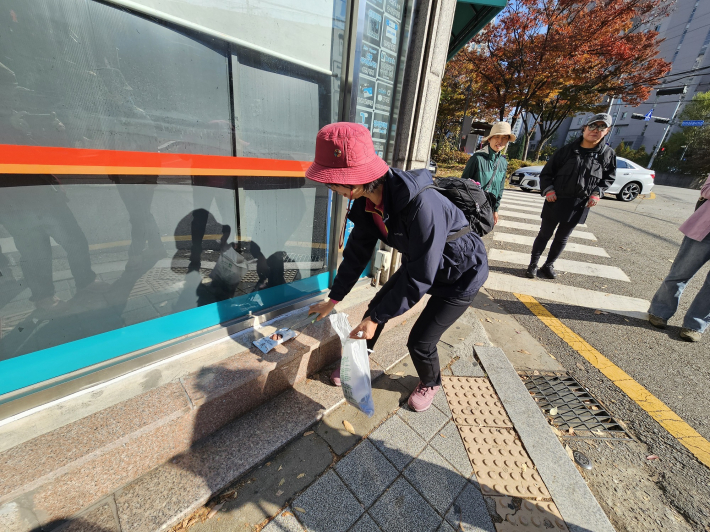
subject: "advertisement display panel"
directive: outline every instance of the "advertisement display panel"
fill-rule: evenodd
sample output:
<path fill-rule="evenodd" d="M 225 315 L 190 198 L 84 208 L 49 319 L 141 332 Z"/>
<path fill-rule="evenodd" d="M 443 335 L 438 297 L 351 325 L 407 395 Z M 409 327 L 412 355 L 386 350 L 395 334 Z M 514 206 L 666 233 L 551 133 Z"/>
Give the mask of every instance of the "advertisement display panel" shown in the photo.
<path fill-rule="evenodd" d="M 371 132 L 376 150 L 383 159 L 390 162 L 395 128 L 398 114 L 398 92 L 401 88 L 401 81 L 408 44 L 409 24 L 407 17 L 411 16 L 411 5 L 404 0 L 361 0 L 359 5 L 360 23 L 356 46 L 357 61 L 353 75 L 353 89 L 350 118 L 353 122 L 364 124 Z"/>

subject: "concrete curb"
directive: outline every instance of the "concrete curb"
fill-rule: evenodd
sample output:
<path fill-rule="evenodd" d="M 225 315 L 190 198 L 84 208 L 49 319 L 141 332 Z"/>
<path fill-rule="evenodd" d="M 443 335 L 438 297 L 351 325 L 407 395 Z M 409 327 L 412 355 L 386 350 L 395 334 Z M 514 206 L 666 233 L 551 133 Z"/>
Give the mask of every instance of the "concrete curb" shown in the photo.
<path fill-rule="evenodd" d="M 544 416 L 530 395 L 522 381 L 503 351 L 497 347 L 483 347 L 475 346 L 475 351 L 481 363 L 523 443 L 568 527 L 571 532 L 615 532 L 613 526 L 557 438 L 551 430 Z"/>

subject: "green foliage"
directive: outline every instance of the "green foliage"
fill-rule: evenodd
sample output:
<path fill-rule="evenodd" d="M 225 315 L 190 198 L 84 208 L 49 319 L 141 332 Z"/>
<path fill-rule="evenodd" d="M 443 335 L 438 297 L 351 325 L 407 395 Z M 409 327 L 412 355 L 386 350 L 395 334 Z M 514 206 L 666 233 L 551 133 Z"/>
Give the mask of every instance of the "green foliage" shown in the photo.
<path fill-rule="evenodd" d="M 467 153 L 459 151 L 449 139 L 443 139 L 438 145 L 436 150 L 432 154 L 432 159 L 441 164 L 466 164 L 466 163 L 470 157 Z M 454 138 L 454 143 L 456 139 Z"/>
<path fill-rule="evenodd" d="M 646 167 L 650 159 L 650 154 L 646 153 L 644 146 L 641 146 L 638 150 L 634 150 L 627 146 L 622 142 L 621 142 L 615 150 L 617 156 L 630 160 L 642 166 Z"/>
<path fill-rule="evenodd" d="M 550 157 L 557 151 L 557 147 L 553 146 L 549 144 L 545 144 L 545 145 L 540 152 L 540 160 L 549 160 Z"/>

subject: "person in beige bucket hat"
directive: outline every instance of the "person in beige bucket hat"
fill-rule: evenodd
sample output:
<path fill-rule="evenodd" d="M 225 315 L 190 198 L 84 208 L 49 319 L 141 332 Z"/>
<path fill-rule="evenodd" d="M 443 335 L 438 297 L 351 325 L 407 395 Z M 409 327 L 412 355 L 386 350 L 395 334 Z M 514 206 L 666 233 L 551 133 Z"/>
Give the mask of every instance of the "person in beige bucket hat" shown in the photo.
<path fill-rule="evenodd" d="M 508 143 L 516 141 L 516 136 L 512 133 L 510 124 L 506 122 L 498 122 L 493 125 L 489 134 L 482 141 L 487 144 L 480 150 L 476 151 L 468 161 L 461 177 L 480 183 L 481 188 L 492 194 L 496 199 L 494 207 L 494 223 L 498 224 L 498 212 L 504 188 L 504 184 L 508 163 L 501 151 L 506 147 Z"/>

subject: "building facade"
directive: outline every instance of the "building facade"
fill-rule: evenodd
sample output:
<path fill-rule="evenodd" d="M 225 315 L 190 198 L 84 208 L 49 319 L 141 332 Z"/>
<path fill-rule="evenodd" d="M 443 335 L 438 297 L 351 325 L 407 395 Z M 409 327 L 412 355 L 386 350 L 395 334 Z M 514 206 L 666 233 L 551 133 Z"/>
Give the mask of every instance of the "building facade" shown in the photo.
<path fill-rule="evenodd" d="M 177 375 L 160 377 L 145 368 L 203 348 L 199 366 L 208 373 L 226 357 L 204 346 L 325 297 L 340 260 L 339 237 L 344 215 L 343 200 L 303 176 L 313 157 L 317 130 L 330 122 L 351 121 L 367 126 L 380 156 L 398 168 L 424 167 L 428 162 L 445 62 L 506 5 L 503 0 L 276 0 L 267 3 L 241 0 L 0 0 L 0 373 L 0 454 L 28 456 L 24 449 L 58 457 L 51 449 L 64 448 L 67 432 L 92 434 L 95 415 L 111 423 L 124 415 L 117 405 L 171 388 Z M 82 471 L 85 478 L 100 474 L 109 485 L 70 499 L 61 510 L 51 511 L 30 495 L 61 473 L 38 469 L 12 487 L 0 488 L 0 527 L 27 503 L 32 507 L 8 529 L 24 530 L 67 518 L 129 480 L 104 471 Z M 219 420 L 198 431 L 192 421 L 170 434 L 175 441 L 192 441 L 181 430 L 204 436 L 258 404 L 261 399 L 248 395 L 220 405 Z M 136 451 L 144 459 L 138 476 L 169 456 Z M 74 448 L 61 472 L 89 459 Z M 266 389 L 259 380 L 264 397 L 282 390 L 288 381 Z M 15 478 L 6 461 L 0 460 L 0 477 Z M 110 437 L 100 443 L 100 450 L 116 445 Z M 45 488 L 51 499 L 64 496 Z"/>

